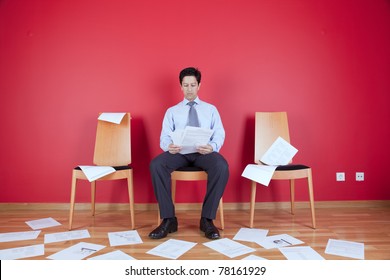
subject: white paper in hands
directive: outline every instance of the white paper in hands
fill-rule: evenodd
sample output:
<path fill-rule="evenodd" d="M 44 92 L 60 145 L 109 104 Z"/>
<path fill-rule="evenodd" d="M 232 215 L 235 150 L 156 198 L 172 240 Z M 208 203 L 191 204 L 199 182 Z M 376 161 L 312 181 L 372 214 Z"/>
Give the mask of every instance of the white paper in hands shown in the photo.
<path fill-rule="evenodd" d="M 182 149 L 179 153 L 183 154 L 193 153 L 197 152 L 197 146 L 207 145 L 213 133 L 214 130 L 197 127 L 188 126 L 183 130 L 177 130 L 171 133 L 170 135 L 174 144 L 182 147 Z"/>

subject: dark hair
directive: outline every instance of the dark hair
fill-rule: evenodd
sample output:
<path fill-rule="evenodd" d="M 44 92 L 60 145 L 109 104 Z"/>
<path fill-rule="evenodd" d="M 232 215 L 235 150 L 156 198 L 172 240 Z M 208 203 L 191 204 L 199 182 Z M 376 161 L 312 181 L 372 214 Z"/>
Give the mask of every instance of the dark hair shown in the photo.
<path fill-rule="evenodd" d="M 179 80 L 181 85 L 182 83 L 182 81 L 185 76 L 194 76 L 199 84 L 200 84 L 201 80 L 201 73 L 197 68 L 191 67 L 189 67 L 182 70 L 181 71 L 179 75 Z"/>

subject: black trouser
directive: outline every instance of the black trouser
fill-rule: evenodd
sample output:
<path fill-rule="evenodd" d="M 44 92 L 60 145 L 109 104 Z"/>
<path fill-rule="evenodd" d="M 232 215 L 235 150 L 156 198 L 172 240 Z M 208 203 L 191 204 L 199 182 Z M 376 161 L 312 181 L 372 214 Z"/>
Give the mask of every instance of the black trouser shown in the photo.
<path fill-rule="evenodd" d="M 203 203 L 201 217 L 212 219 L 215 219 L 219 203 L 227 183 L 229 175 L 228 163 L 221 154 L 214 152 L 204 155 L 198 153 L 184 154 L 172 154 L 168 152 L 164 152 L 153 159 L 150 165 L 150 169 L 155 196 L 159 204 L 160 214 L 161 218 L 170 218 L 175 216 L 175 210 L 171 194 L 171 173 L 180 167 L 193 166 L 202 168 L 208 175 L 207 188 Z"/>

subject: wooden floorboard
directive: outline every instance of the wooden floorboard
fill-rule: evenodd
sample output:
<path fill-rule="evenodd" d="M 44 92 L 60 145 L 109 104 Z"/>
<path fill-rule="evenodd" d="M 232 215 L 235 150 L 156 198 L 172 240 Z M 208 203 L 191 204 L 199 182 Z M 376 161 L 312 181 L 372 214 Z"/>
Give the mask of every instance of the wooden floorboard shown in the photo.
<path fill-rule="evenodd" d="M 300 207 L 296 209 L 295 215 L 291 215 L 288 209 L 256 209 L 254 227 L 269 230 L 268 235 L 287 234 L 303 241 L 305 246 L 310 246 L 327 260 L 344 260 L 349 258 L 325 254 L 325 249 L 329 239 L 335 239 L 365 243 L 365 259 L 372 260 L 390 260 L 390 208 L 388 203 L 380 203 L 376 204 L 371 202 L 365 206 L 355 204 L 349 207 L 336 203 L 328 207 L 320 207 L 316 208 L 317 229 L 312 229 L 310 212 L 308 208 Z M 149 232 L 155 228 L 157 223 L 155 210 L 135 210 L 136 229 L 143 240 L 143 244 L 110 247 L 107 233 L 110 232 L 130 230 L 130 222 L 128 210 L 98 210 L 93 218 L 87 210 L 76 210 L 73 225 L 73 230 L 88 229 L 92 238 L 45 244 L 45 255 L 28 259 L 47 259 L 46 257 L 81 241 L 105 245 L 104 249 L 95 254 L 98 255 L 116 250 L 120 250 L 136 259 L 143 260 L 156 260 L 163 258 L 148 254 L 147 251 L 171 238 L 198 243 L 191 250 L 182 255 L 179 259 L 186 260 L 220 260 L 231 259 L 201 244 L 209 241 L 199 229 L 199 211 L 181 210 L 177 211 L 179 226 L 178 232 L 169 234 L 167 238 L 159 240 L 152 240 L 148 238 Z M 32 230 L 25 222 L 31 220 L 51 217 L 60 222 L 60 226 L 43 229 L 37 239 L 28 241 L 0 242 L 0 249 L 19 247 L 44 243 L 44 234 L 68 231 L 68 210 L 33 209 L 15 210 L 0 205 L 0 233 L 27 231 Z M 225 229 L 220 231 L 222 238 L 233 238 L 240 228 L 249 226 L 249 210 L 225 210 Z M 244 244 L 257 250 L 252 254 L 271 260 L 282 260 L 286 259 L 278 249 L 266 249 L 255 243 L 239 241 Z M 233 259 L 241 259 L 247 255 L 242 255 Z M 219 227 L 219 217 L 214 223 Z"/>

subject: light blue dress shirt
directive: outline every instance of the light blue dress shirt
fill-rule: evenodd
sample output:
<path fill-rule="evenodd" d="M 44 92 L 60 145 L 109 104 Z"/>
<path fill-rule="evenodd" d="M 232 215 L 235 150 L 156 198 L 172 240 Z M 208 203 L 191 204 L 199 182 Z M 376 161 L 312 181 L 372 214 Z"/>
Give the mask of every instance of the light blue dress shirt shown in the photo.
<path fill-rule="evenodd" d="M 212 146 L 214 152 L 219 152 L 224 142 L 225 136 L 225 131 L 217 108 L 214 105 L 201 101 L 198 96 L 194 101 L 196 102 L 195 106 L 198 116 L 199 123 L 201 128 L 205 128 L 213 130 L 213 133 L 208 144 Z M 160 138 L 160 146 L 163 151 L 168 151 L 168 147 L 172 142 L 170 133 L 178 129 L 183 130 L 187 126 L 188 118 L 188 114 L 190 106 L 186 104 L 190 101 L 184 99 L 183 101 L 172 107 L 168 108 L 164 116 Z"/>

